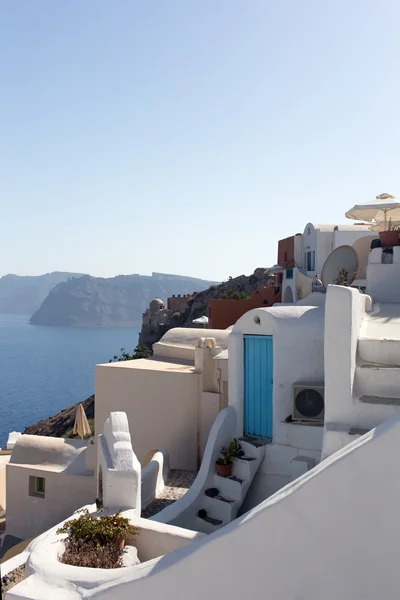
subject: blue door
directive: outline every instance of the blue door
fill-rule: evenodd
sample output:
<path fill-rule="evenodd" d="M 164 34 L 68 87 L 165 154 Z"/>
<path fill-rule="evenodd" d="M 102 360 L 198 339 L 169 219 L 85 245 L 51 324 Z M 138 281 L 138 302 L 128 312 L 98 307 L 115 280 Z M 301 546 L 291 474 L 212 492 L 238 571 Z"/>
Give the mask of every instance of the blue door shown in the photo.
<path fill-rule="evenodd" d="M 244 434 L 250 436 L 271 440 L 272 438 L 272 406 L 273 372 L 273 349 L 272 336 L 244 335 Z"/>

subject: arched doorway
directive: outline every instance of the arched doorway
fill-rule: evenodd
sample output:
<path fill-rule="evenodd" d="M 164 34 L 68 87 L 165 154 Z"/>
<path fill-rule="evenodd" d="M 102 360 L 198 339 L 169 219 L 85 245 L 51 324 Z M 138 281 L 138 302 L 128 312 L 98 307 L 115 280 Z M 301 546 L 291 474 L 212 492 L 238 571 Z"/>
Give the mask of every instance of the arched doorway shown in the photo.
<path fill-rule="evenodd" d="M 285 291 L 284 299 L 284 303 L 292 303 L 294 302 L 292 289 L 288 286 Z"/>

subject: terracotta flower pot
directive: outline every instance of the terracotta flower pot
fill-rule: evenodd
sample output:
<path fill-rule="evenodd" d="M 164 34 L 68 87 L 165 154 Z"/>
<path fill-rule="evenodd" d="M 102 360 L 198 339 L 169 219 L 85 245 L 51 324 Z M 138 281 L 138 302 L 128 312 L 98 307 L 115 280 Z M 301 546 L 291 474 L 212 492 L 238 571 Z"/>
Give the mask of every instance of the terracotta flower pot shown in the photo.
<path fill-rule="evenodd" d="M 222 464 L 216 463 L 217 473 L 222 477 L 227 477 L 231 474 L 232 468 L 232 463 L 226 464 Z"/>
<path fill-rule="evenodd" d="M 399 245 L 399 232 L 397 231 L 383 231 L 379 233 L 379 234 L 382 247 L 395 246 Z"/>
<path fill-rule="evenodd" d="M 122 536 L 118 536 L 116 539 L 116 545 L 122 550 L 125 546 L 125 540 Z"/>

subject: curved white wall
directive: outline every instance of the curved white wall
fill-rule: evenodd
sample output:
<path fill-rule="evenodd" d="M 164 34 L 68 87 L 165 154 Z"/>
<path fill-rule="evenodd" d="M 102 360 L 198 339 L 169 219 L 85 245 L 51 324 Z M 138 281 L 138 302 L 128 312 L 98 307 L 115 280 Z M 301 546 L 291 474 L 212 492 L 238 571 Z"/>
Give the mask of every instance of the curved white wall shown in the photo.
<path fill-rule="evenodd" d="M 228 446 L 235 435 L 237 427 L 237 419 L 236 412 L 233 407 L 227 407 L 220 412 L 214 422 L 209 435 L 203 458 L 199 472 L 194 482 L 186 494 L 174 503 L 154 516 L 152 520 L 190 529 L 194 527 L 198 510 L 202 507 L 202 501 L 204 504 L 204 491 L 210 487 L 214 487 L 215 467 L 215 463 L 220 454 L 220 450 L 222 446 Z"/>

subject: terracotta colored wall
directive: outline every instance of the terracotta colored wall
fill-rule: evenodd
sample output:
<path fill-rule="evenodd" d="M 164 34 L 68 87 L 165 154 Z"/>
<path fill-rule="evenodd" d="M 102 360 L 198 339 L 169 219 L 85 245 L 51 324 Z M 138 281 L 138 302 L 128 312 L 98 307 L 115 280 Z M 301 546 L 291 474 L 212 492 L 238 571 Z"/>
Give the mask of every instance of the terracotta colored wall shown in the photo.
<path fill-rule="evenodd" d="M 180 296 L 182 297 L 174 296 L 176 297 L 172 297 L 168 298 L 167 303 L 167 308 L 175 312 L 183 312 L 186 310 L 190 297 L 188 296 Z"/>
<path fill-rule="evenodd" d="M 235 324 L 240 317 L 251 309 L 262 307 L 271 306 L 275 303 L 281 301 L 281 292 L 276 292 L 274 287 L 266 287 L 253 291 L 251 299 L 241 300 L 210 300 L 208 306 L 209 329 L 225 329 L 230 326 Z"/>
<path fill-rule="evenodd" d="M 294 240 L 295 236 L 291 236 L 289 237 L 278 241 L 278 262 L 277 264 L 283 267 L 289 267 L 289 268 L 294 266 Z"/>

